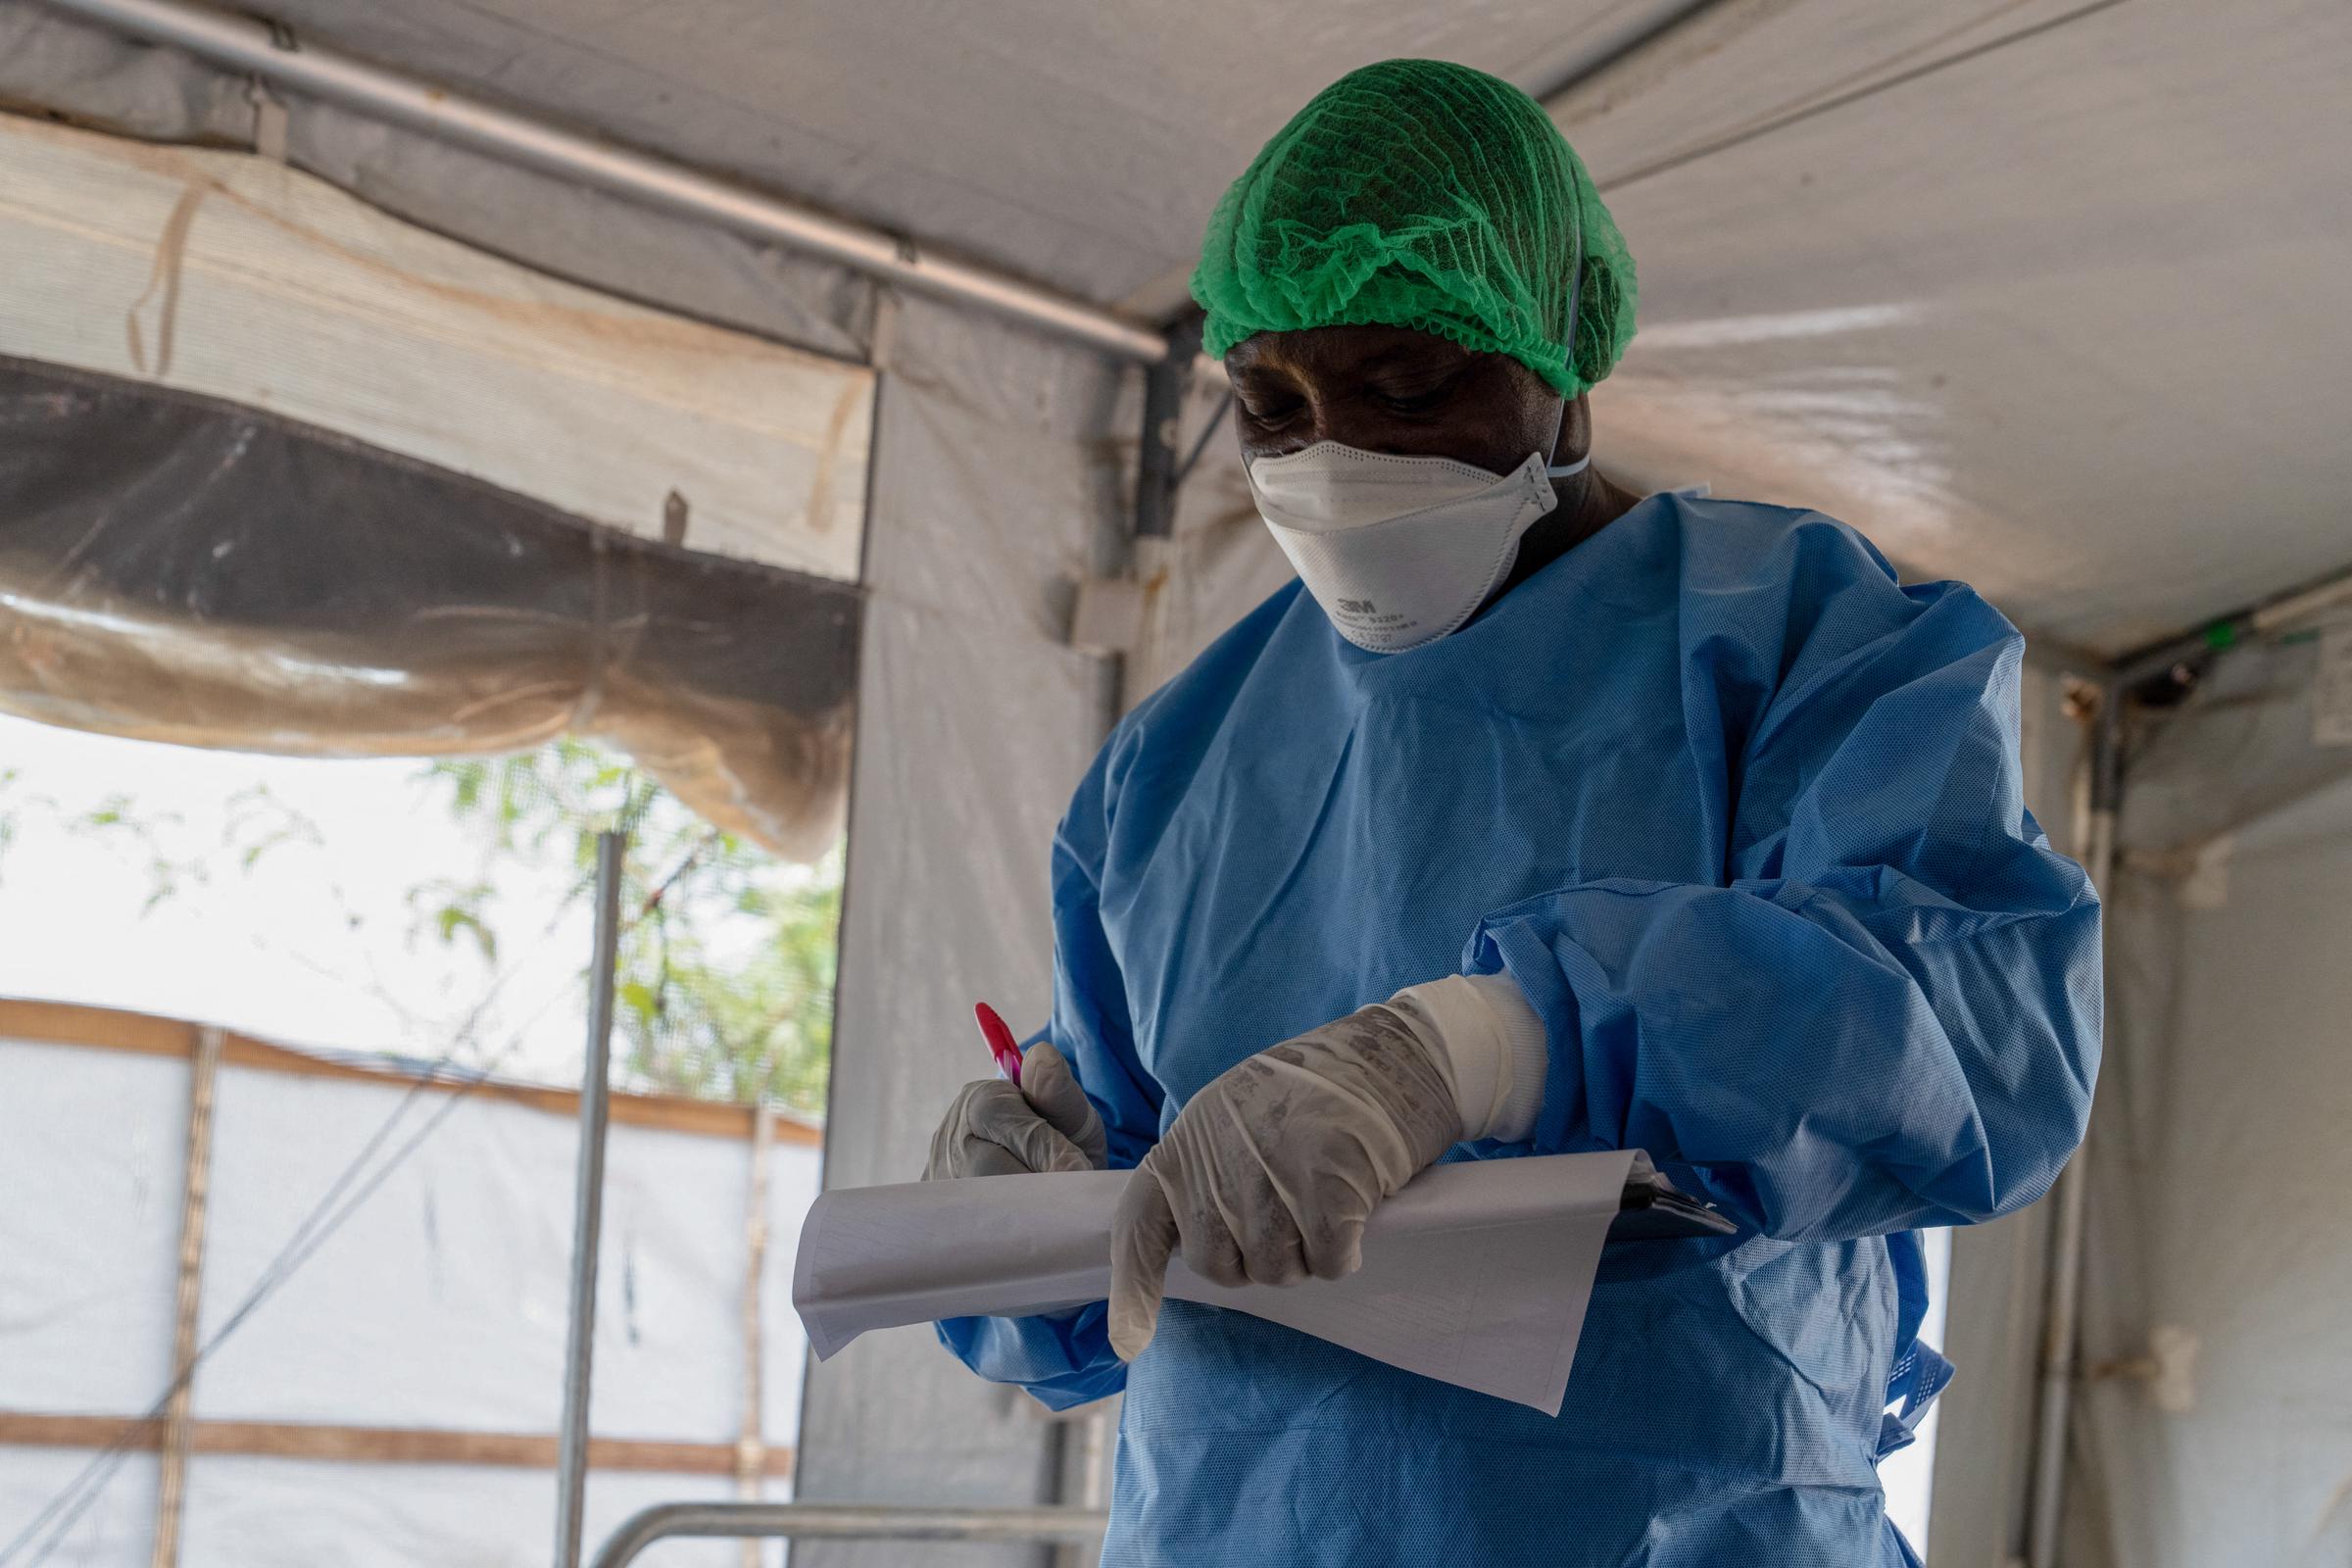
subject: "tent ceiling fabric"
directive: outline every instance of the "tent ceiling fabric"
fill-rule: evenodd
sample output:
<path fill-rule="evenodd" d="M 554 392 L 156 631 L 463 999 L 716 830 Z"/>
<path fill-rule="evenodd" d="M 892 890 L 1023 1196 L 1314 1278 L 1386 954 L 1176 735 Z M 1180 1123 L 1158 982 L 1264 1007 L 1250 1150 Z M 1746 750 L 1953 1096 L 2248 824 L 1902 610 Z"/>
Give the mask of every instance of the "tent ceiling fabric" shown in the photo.
<path fill-rule="evenodd" d="M 1818 506 L 1859 524 L 1913 570 L 1969 577 L 2028 628 L 2113 655 L 2352 563 L 2342 427 L 2352 384 L 2352 202 L 2344 198 L 2352 131 L 2352 7 L 2313 0 L 2200 7 L 2132 0 L 1645 179 L 1621 176 L 1789 103 L 1852 86 L 1880 59 L 1908 67 L 2065 13 L 2058 4 L 1971 4 L 1996 24 L 1960 30 L 1955 8 L 1890 8 L 1876 27 L 1855 27 L 1853 8 L 1812 0 L 1575 131 L 1641 263 L 1644 323 L 1621 372 L 1594 395 L 1604 450 L 1634 457 L 1645 472 Z M 1932 32 L 1944 40 L 1916 56 L 1898 56 Z"/>
<path fill-rule="evenodd" d="M 786 193 L 1108 304 L 1191 259 L 1210 203 L 1265 137 L 1339 71 L 1392 55 L 1446 55 L 1540 86 L 1635 18 L 1684 9 L 1658 0 L 1503 0 L 1473 8 L 1391 0 L 1282 6 L 1212 0 L 1182 6 L 1016 0 L 952 6 L 898 3 L 778 6 L 763 0 L 683 0 L 655 8 L 630 0 L 273 0 L 269 14 L 359 55 Z"/>
<path fill-rule="evenodd" d="M 1623 371 L 1595 395 L 1604 457 L 1637 477 L 1818 507 L 1863 526 L 1914 573 L 1974 579 L 2032 631 L 2109 656 L 2347 564 L 2338 427 L 2352 385 L 2352 204 L 2340 199 L 2352 119 L 2352 12 L 2335 0 L 2251 0 L 2225 9 L 2147 0 L 1988 0 L 1859 10 L 1837 0 L 1723 0 L 1561 108 L 1642 266 L 1644 327 Z M 1690 5 L 1657 0 L 1519 0 L 1472 9 L 1397 0 L 1170 7 L 1004 0 L 956 8 L 689 0 L 652 9 L 619 0 L 273 0 L 272 14 L 338 47 L 538 115 L 750 180 L 1109 304 L 1168 290 L 1223 182 L 1310 91 L 1351 65 L 1396 54 L 1448 55 L 1544 89 Z"/>

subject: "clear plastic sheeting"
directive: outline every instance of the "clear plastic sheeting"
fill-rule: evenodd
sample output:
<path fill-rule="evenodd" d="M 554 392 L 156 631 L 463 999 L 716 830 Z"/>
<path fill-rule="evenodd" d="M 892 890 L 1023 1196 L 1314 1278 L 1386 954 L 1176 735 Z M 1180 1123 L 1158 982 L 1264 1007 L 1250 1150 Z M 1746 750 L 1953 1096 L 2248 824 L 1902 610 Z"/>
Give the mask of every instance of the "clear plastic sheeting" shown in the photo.
<path fill-rule="evenodd" d="M 0 707 L 40 721 L 172 743 L 313 756 L 492 754 L 526 749 L 564 731 L 601 736 L 621 747 L 705 817 L 792 858 L 814 858 L 839 837 L 846 793 L 860 597 L 848 584 L 664 547 L 575 521 L 547 506 L 255 410 L 0 357 Z"/>
<path fill-rule="evenodd" d="M 8 200 L 0 205 L 0 352 L 261 408 L 541 501 L 572 516 L 673 544 L 849 581 L 858 571 L 873 379 L 871 370 L 561 282 L 389 217 L 324 182 L 259 156 L 160 146 L 0 115 L 0 164 L 9 169 Z"/>

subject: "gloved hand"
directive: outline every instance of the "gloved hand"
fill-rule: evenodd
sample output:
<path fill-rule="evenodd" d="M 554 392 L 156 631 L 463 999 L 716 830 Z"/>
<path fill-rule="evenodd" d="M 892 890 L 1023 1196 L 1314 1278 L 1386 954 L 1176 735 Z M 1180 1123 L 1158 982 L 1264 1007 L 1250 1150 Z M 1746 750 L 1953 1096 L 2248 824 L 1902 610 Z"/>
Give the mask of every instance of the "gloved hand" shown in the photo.
<path fill-rule="evenodd" d="M 1245 1059 L 1195 1095 L 1130 1179 L 1114 1217 L 1109 1323 L 1112 1346 L 1122 1359 L 1134 1360 L 1153 1335 L 1169 1256 L 1181 1245 L 1184 1261 L 1200 1278 L 1223 1286 L 1295 1284 L 1309 1276 L 1336 1280 L 1359 1267 L 1361 1231 L 1375 1207 L 1465 1135 L 1449 1071 L 1404 1011 L 1378 1004 Z"/>
<path fill-rule="evenodd" d="M 1043 1040 L 1025 1051 L 1019 1087 L 1001 1078 L 973 1081 L 960 1090 L 935 1133 L 923 1179 L 932 1180 L 1023 1173 L 1102 1169 L 1107 1165 L 1105 1128 L 1058 1050 Z"/>

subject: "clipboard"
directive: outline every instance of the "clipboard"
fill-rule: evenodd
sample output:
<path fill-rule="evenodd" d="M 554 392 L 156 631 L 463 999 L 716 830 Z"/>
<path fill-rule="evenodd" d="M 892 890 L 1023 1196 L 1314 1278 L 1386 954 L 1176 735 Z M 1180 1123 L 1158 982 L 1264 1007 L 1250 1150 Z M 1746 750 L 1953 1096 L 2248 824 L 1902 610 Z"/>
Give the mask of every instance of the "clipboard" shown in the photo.
<path fill-rule="evenodd" d="M 1607 1233 L 1609 1243 L 1677 1240 L 1736 1235 L 1738 1224 L 1713 1205 L 1685 1194 L 1653 1166 L 1645 1152 L 1638 1151 L 1623 1191 L 1620 1212 Z"/>

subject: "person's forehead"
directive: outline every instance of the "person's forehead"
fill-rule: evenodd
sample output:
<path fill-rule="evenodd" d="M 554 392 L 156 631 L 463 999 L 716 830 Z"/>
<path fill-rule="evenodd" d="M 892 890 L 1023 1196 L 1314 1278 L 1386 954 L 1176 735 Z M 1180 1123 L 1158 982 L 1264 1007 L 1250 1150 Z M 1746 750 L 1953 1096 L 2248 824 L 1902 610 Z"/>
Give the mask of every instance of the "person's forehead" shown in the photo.
<path fill-rule="evenodd" d="M 1474 357 L 1473 352 L 1444 337 L 1410 328 L 1376 324 L 1349 324 L 1257 333 L 1235 346 L 1225 357 L 1229 374 L 1270 374 L 1323 377 L 1339 374 L 1360 375 L 1400 368 L 1417 368 L 1459 364 Z"/>

